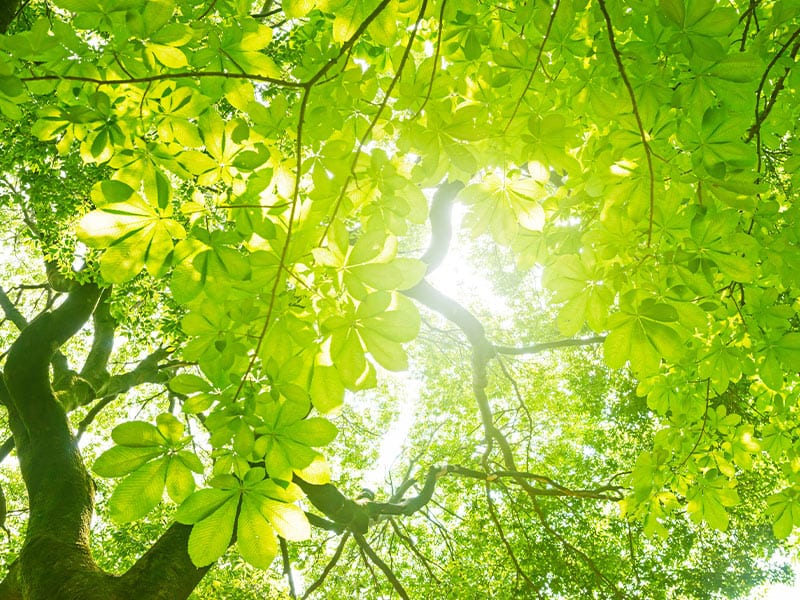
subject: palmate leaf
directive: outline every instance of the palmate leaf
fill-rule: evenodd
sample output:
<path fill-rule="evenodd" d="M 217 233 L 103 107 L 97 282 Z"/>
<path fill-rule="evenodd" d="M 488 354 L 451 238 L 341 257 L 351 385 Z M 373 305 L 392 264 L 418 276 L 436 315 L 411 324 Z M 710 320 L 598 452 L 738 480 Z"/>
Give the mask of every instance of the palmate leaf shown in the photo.
<path fill-rule="evenodd" d="M 210 294 L 224 290 L 230 282 L 246 280 L 251 274 L 251 267 L 249 259 L 232 248 L 217 243 L 210 247 L 194 239 L 181 241 L 175 248 L 176 265 L 171 276 L 170 287 L 177 302 L 185 304 L 197 297 L 204 290 Z"/>
<path fill-rule="evenodd" d="M 288 482 L 280 486 L 271 479 L 265 479 L 266 471 L 262 467 L 250 468 L 241 480 L 228 475 L 214 478 L 211 483 L 220 487 L 200 490 L 190 495 L 178 510 L 175 517 L 178 522 L 193 525 L 189 541 L 189 554 L 195 566 L 203 566 L 215 561 L 227 548 L 231 541 L 235 523 L 238 549 L 243 558 L 256 567 L 267 568 L 277 554 L 277 543 L 276 532 L 286 539 L 296 541 L 306 540 L 310 534 L 310 527 L 303 511 L 293 503 L 304 496 L 298 485 Z"/>
<path fill-rule="evenodd" d="M 737 491 L 732 487 L 730 483 L 721 477 L 712 470 L 699 480 L 687 493 L 687 511 L 691 519 L 695 522 L 705 521 L 712 527 L 721 531 L 727 530 L 730 520 L 726 507 L 734 506 L 740 502 Z"/>
<path fill-rule="evenodd" d="M 620 301 L 621 311 L 612 315 L 609 321 L 609 333 L 604 343 L 604 353 L 607 364 L 613 368 L 621 368 L 628 360 L 635 377 L 640 378 L 657 373 L 662 357 L 672 361 L 679 360 L 684 351 L 684 341 L 676 328 L 667 324 L 678 321 L 678 312 L 673 306 L 648 298 L 640 299 L 640 293 L 635 290 L 624 295 Z"/>
<path fill-rule="evenodd" d="M 86 214 L 77 225 L 77 236 L 90 247 L 105 249 L 100 261 L 102 275 L 109 283 L 120 283 L 131 279 L 146 267 L 150 274 L 157 277 L 162 275 L 170 265 L 169 260 L 173 247 L 173 239 L 185 237 L 185 230 L 178 222 L 168 217 L 169 212 L 152 206 L 146 202 L 129 187 L 119 182 L 106 182 L 95 188 L 93 195 L 102 197 L 103 203 L 99 208 Z"/>
<path fill-rule="evenodd" d="M 545 221 L 545 213 L 541 203 L 544 192 L 542 183 L 532 178 L 505 178 L 490 173 L 481 183 L 469 185 L 460 191 L 458 197 L 470 207 L 470 212 L 466 220 L 476 236 L 489 231 L 498 243 L 508 245 L 513 241 L 521 227 L 528 230 L 538 231 L 543 228 Z"/>
<path fill-rule="evenodd" d="M 417 309 L 408 299 L 398 294 L 391 294 L 384 292 L 376 292 L 367 296 L 356 312 L 356 326 L 363 345 L 380 365 L 387 369 L 396 371 L 405 370 L 408 366 L 406 354 L 399 342 L 410 342 L 419 332 L 420 318 Z"/>
<path fill-rule="evenodd" d="M 416 306 L 401 294 L 378 291 L 366 295 L 353 313 L 332 317 L 323 324 L 323 329 L 329 333 L 328 357 L 341 375 L 343 383 L 350 388 L 358 388 L 361 381 L 370 375 L 371 364 L 365 359 L 365 351 L 369 351 L 375 361 L 388 370 L 403 370 L 407 368 L 407 358 L 405 352 L 400 344 L 414 339 L 419 331 L 420 317 Z"/>
<path fill-rule="evenodd" d="M 729 382 L 737 382 L 742 376 L 742 365 L 744 361 L 744 355 L 742 350 L 734 346 L 727 346 L 720 342 L 716 342 L 712 346 L 708 354 L 704 356 L 698 367 L 698 372 L 701 377 L 710 379 L 712 386 L 719 394 L 728 388 Z"/>
<path fill-rule="evenodd" d="M 161 499 L 165 484 L 170 498 L 179 503 L 186 499 L 194 489 L 195 484 L 192 472 L 203 473 L 203 465 L 194 453 L 183 450 L 173 454 L 173 449 L 183 447 L 189 439 L 183 439 L 183 424 L 170 414 L 162 414 L 157 417 L 157 426 L 141 421 L 130 421 L 117 426 L 111 436 L 118 445 L 111 448 L 98 457 L 93 466 L 95 472 L 102 477 L 119 477 L 128 475 L 115 489 L 110 501 L 110 507 L 113 518 L 119 522 L 126 522 L 140 518 L 149 512 Z"/>
<path fill-rule="evenodd" d="M 261 403 L 257 410 L 264 423 L 257 429 L 262 434 L 255 442 L 251 451 L 263 458 L 270 477 L 288 482 L 292 480 L 293 474 L 308 468 L 320 460 L 324 463 L 321 454 L 313 448 L 329 444 L 335 437 L 338 430 L 329 420 L 319 417 L 307 417 L 309 406 L 307 400 L 303 403 L 289 401 Z M 317 464 L 312 471 L 317 479 L 327 474 L 327 468 Z"/>
<path fill-rule="evenodd" d="M 357 331 L 348 323 L 344 322 L 332 330 L 329 338 L 328 351 L 330 357 L 345 386 L 352 389 L 357 388 L 360 382 L 365 377 L 370 365 L 366 359 L 363 346 Z"/>
<path fill-rule="evenodd" d="M 304 497 L 302 490 L 295 483 L 289 483 L 284 487 L 277 484 L 271 479 L 264 479 L 265 470 L 256 468 L 249 471 L 245 477 L 245 500 L 249 501 L 258 511 L 262 517 L 267 519 L 280 536 L 290 541 L 301 541 L 307 539 L 310 535 L 310 525 L 302 509 L 292 503 Z"/>
<path fill-rule="evenodd" d="M 556 300 L 567 302 L 559 311 L 556 324 L 564 336 L 573 336 L 587 323 L 594 331 L 599 332 L 605 329 L 609 309 L 614 299 L 613 290 L 603 282 L 606 274 L 602 261 L 597 260 L 593 252 L 586 252 L 579 256 L 569 255 L 560 257 L 545 270 L 543 282 L 555 295 Z"/>
<path fill-rule="evenodd" d="M 795 527 L 800 527 L 800 497 L 796 488 L 790 487 L 768 497 L 767 500 L 768 507 L 766 513 L 771 516 L 773 522 L 772 526 L 773 532 L 777 538 L 783 539 L 789 536 Z"/>
<path fill-rule="evenodd" d="M 381 228 L 374 228 L 362 234 L 352 246 L 348 246 L 346 229 L 341 223 L 335 222 L 327 236 L 328 247 L 315 248 L 312 253 L 317 264 L 336 269 L 337 275 L 349 294 L 357 300 L 362 300 L 373 290 L 403 290 L 414 286 L 423 278 L 427 267 L 421 260 L 409 258 L 397 258 L 397 238 Z"/>

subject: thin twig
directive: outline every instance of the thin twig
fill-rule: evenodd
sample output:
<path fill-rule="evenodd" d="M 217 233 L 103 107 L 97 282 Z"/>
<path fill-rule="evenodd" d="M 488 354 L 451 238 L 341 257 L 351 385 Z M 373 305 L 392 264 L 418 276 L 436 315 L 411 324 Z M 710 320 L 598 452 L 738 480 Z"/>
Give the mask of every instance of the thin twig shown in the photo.
<path fill-rule="evenodd" d="M 701 429 L 692 448 L 681 463 L 677 468 L 678 471 L 687 463 L 698 447 L 704 435 L 707 423 L 710 404 L 710 378 L 706 380 L 707 385 L 705 403 L 705 409 Z"/>
<path fill-rule="evenodd" d="M 354 533 L 354 537 L 364 553 L 384 574 L 400 597 L 406 600 L 410 600 L 408 595 L 401 583 L 393 571 L 375 552 L 371 547 L 362 534 Z"/>
<path fill-rule="evenodd" d="M 443 15 L 447 4 L 447 0 L 442 0 L 439 13 L 437 37 L 432 65 L 431 75 L 426 95 L 422 103 L 415 113 L 414 118 L 415 119 L 419 116 L 428 102 L 432 94 L 433 87 L 439 61 L 444 25 Z"/>
<path fill-rule="evenodd" d="M 97 86 L 134 84 L 141 83 L 150 83 L 160 81 L 177 79 L 200 78 L 244 79 L 274 84 L 278 86 L 301 89 L 309 85 L 305 82 L 290 81 L 272 77 L 248 73 L 231 73 L 222 71 L 163 73 L 141 77 L 103 79 L 95 77 L 68 75 L 35 75 L 19 78 L 25 82 L 50 81 L 73 81 L 93 84 Z"/>
<path fill-rule="evenodd" d="M 556 0 L 551 13 L 544 36 L 541 42 L 534 65 L 524 88 L 517 101 L 507 124 L 504 130 L 504 134 L 509 128 L 516 116 L 524 98 L 531 86 L 536 73 L 540 65 L 545 46 L 549 38 L 554 21 L 560 4 L 560 0 Z"/>
<path fill-rule="evenodd" d="M 620 74 L 629 96 L 633 113 L 644 149 L 649 175 L 649 216 L 647 245 L 650 246 L 652 239 L 655 199 L 655 176 L 650 145 L 643 123 L 634 91 L 623 64 L 621 56 L 617 46 L 613 30 L 613 25 L 604 0 L 598 0 L 598 4 L 606 22 L 607 34 L 611 48 L 614 57 Z"/>
<path fill-rule="evenodd" d="M 513 548 L 507 538 L 501 523 L 497 514 L 496 508 L 490 494 L 490 487 L 489 482 L 486 482 L 485 489 L 485 496 L 488 508 L 490 518 L 502 542 L 506 549 L 507 554 L 511 560 L 515 570 L 519 576 L 523 578 L 530 588 L 538 591 L 538 586 L 536 586 L 527 574 L 523 570 L 520 565 Z"/>
<path fill-rule="evenodd" d="M 355 169 L 364 147 L 369 137 L 374 129 L 390 98 L 393 90 L 400 78 L 407 62 L 413 43 L 416 38 L 421 21 L 427 6 L 427 0 L 423 0 L 408 42 L 405 48 L 396 72 L 385 92 L 376 112 L 370 121 L 369 125 L 360 139 L 351 161 L 349 173 L 343 184 L 339 195 L 328 220 L 328 224 L 325 228 L 321 237 L 321 241 L 326 238 L 330 226 L 334 221 L 351 181 L 355 179 Z"/>
<path fill-rule="evenodd" d="M 343 535 L 332 557 L 326 565 L 317 580 L 316 580 L 308 587 L 301 600 L 304 600 L 310 596 L 314 591 L 320 587 L 333 568 L 334 568 L 341 556 L 343 550 L 350 535 L 350 531 L 346 531 Z"/>
<path fill-rule="evenodd" d="M 291 563 L 288 551 L 288 547 L 285 539 L 279 536 L 279 542 L 281 553 L 284 572 L 287 578 L 289 586 L 290 595 L 293 600 L 297 598 L 295 585 L 291 567 Z"/>

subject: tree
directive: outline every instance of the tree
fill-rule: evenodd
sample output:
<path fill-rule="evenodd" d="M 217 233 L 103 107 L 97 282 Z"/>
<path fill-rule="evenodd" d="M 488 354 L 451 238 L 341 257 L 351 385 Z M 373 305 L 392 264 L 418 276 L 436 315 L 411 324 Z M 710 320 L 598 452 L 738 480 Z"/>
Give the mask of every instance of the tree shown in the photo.
<path fill-rule="evenodd" d="M 67 599 L 237 597 L 231 565 L 269 569 L 278 555 L 287 580 L 259 593 L 307 595 L 326 584 L 330 597 L 395 593 L 401 597 L 564 596 L 675 598 L 745 595 L 755 584 L 787 577 L 773 556 L 800 522 L 797 396 L 800 365 L 797 174 L 800 7 L 793 0 L 504 2 L 404 0 L 285 0 L 280 6 L 239 0 L 65 0 L 11 2 L 0 9 L 3 224 L 9 244 L 1 300 L 7 344 L 0 394 L 10 434 L 2 452 L 18 459 L 6 476 L 11 546 L 0 598 Z M 370 437 L 408 410 L 389 373 L 409 370 L 421 391 L 399 483 L 386 489 L 357 491 L 359 472 L 380 455 Z M 468 233 L 497 300 L 514 306 L 505 318 L 440 292 L 432 283 L 459 231 Z M 366 569 L 337 567 L 348 553 Z M 101 526 L 91 526 L 99 487 Z M 32 265 L 44 259 L 46 283 Z M 452 206 L 466 212 L 457 229 Z"/>

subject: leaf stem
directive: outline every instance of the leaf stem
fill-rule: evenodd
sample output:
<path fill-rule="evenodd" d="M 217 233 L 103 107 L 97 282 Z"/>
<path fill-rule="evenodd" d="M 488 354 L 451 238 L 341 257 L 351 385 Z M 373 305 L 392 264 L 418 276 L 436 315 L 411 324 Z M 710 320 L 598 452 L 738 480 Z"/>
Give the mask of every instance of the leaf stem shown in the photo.
<path fill-rule="evenodd" d="M 597 0 L 606 24 L 607 34 L 612 52 L 619 72 L 629 96 L 632 107 L 632 111 L 636 121 L 639 133 L 644 149 L 649 175 L 649 216 L 647 240 L 647 246 L 651 246 L 653 227 L 655 196 L 655 176 L 650 145 L 643 123 L 634 91 L 623 64 L 613 31 L 613 25 L 604 0 Z"/>

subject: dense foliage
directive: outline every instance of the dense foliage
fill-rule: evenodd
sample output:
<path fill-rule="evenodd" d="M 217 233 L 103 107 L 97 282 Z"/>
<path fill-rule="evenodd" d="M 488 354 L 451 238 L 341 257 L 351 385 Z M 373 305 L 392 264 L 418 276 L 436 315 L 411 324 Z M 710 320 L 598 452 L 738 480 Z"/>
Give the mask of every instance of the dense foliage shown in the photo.
<path fill-rule="evenodd" d="M 511 2 L 427 0 L 201 0 L 55 0 L 5 3 L 0 9 L 0 53 L 2 286 L 4 445 L 9 544 L 0 598 L 326 597 L 578 597 L 695 598 L 744 596 L 761 583 L 787 579 L 784 557 L 800 524 L 800 223 L 797 193 L 800 108 L 800 4 L 792 0 L 570 0 Z"/>

